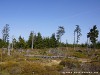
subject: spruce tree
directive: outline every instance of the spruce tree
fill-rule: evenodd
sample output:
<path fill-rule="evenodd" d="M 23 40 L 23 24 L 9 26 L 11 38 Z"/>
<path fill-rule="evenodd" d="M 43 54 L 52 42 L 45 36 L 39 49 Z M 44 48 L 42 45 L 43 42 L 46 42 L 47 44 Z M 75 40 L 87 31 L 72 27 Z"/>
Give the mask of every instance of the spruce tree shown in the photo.
<path fill-rule="evenodd" d="M 55 34 L 54 32 L 50 38 L 50 44 L 51 48 L 56 48 L 58 45 L 55 35 Z"/>
<path fill-rule="evenodd" d="M 19 38 L 18 44 L 19 48 L 26 48 L 26 43 L 24 39 L 24 37 L 23 39 L 20 35 Z"/>
<path fill-rule="evenodd" d="M 42 48 L 43 48 L 43 39 L 40 32 L 39 31 L 35 39 L 34 46 L 34 47 L 39 49 Z"/>
<path fill-rule="evenodd" d="M 98 38 L 99 32 L 96 25 L 94 25 L 92 29 L 91 28 L 89 33 L 87 33 L 87 36 L 90 40 L 93 45 L 94 50 L 95 50 L 97 38 Z"/>

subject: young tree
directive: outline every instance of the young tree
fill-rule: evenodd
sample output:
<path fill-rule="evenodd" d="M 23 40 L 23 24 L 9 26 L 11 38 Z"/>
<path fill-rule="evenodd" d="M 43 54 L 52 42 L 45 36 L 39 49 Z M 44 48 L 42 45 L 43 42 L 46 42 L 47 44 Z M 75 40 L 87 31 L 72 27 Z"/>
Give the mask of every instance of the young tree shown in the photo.
<path fill-rule="evenodd" d="M 50 48 L 51 47 L 50 38 L 49 37 L 45 37 L 44 39 L 43 37 L 43 47 L 46 48 Z"/>
<path fill-rule="evenodd" d="M 9 33 L 10 29 L 8 24 L 6 24 L 3 29 L 2 32 L 3 36 L 3 40 L 6 42 L 8 42 L 9 38 Z"/>
<path fill-rule="evenodd" d="M 13 43 L 13 48 L 16 48 L 14 49 L 18 48 L 18 43 L 16 39 L 17 38 L 14 38 L 12 39 Z"/>
<path fill-rule="evenodd" d="M 36 37 L 35 36 L 34 47 L 39 49 L 42 48 L 43 48 L 43 39 L 41 35 L 41 33 L 38 33 Z"/>
<path fill-rule="evenodd" d="M 64 35 L 65 31 L 65 30 L 63 26 L 59 26 L 57 31 L 57 35 L 55 36 L 57 36 L 57 40 L 60 41 L 61 44 L 61 36 Z"/>
<path fill-rule="evenodd" d="M 20 35 L 19 37 L 19 41 L 18 44 L 19 48 L 26 48 L 26 43 L 24 39 L 24 37 L 23 39 Z"/>
<path fill-rule="evenodd" d="M 27 42 L 29 48 L 33 49 L 33 45 L 34 39 L 34 32 L 32 30 L 29 36 L 29 38 Z"/>
<path fill-rule="evenodd" d="M 56 36 L 55 38 L 55 34 L 54 32 L 50 38 L 50 44 L 51 48 L 56 48 L 58 44 L 57 43 Z"/>
<path fill-rule="evenodd" d="M 7 43 L 2 40 L 1 38 L 0 41 L 0 48 L 5 47 L 7 47 Z"/>
<path fill-rule="evenodd" d="M 96 48 L 100 49 L 100 42 L 99 40 L 96 44 Z"/>
<path fill-rule="evenodd" d="M 96 25 L 94 25 L 92 29 L 91 28 L 89 33 L 87 33 L 87 39 L 88 37 L 93 45 L 94 51 L 95 49 L 96 42 L 99 34 L 99 32 Z"/>

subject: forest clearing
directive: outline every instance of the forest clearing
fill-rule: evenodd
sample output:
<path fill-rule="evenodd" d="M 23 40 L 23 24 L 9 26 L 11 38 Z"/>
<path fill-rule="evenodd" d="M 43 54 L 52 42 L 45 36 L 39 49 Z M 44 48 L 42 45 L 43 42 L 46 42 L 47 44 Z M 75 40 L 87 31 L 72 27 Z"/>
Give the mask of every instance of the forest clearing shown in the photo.
<path fill-rule="evenodd" d="M 0 75 L 100 75 L 100 0 L 0 0 Z"/>
<path fill-rule="evenodd" d="M 2 52 L 2 49 L 0 49 L 0 54 L 2 54 L 2 58 L 0 55 L 1 62 L 0 63 L 0 74 L 3 75 L 52 75 L 50 74 L 55 75 L 68 75 L 68 73 L 64 74 L 63 74 L 65 71 L 68 72 L 96 72 L 96 74 L 94 73 L 91 74 L 95 75 L 99 75 L 100 69 L 100 63 L 99 65 L 100 59 L 100 52 L 98 48 L 95 53 L 91 51 L 89 55 L 86 54 L 88 53 L 84 50 L 81 51 L 83 52 L 71 50 L 72 48 L 69 47 L 67 51 L 67 48 L 65 47 L 62 48 L 59 48 L 59 49 L 58 53 L 55 48 L 49 49 L 36 49 L 30 50 L 32 49 L 24 50 L 22 48 L 22 51 L 15 50 L 11 51 L 11 55 L 10 56 L 6 54 L 8 53 L 6 49 L 5 52 Z M 55 55 L 58 56 L 59 56 L 59 52 L 61 53 L 65 52 L 64 53 L 62 58 L 56 57 L 58 58 L 54 58 Z M 50 52 L 50 50 L 55 50 L 55 53 L 54 52 Z M 78 74 L 76 75 L 83 75 L 85 75 L 81 73 L 81 74 L 76 73 Z M 74 73 L 72 74 L 69 75 L 75 75 L 77 74 Z M 96 56 L 92 56 L 93 54 L 91 53 L 94 53 L 95 55 Z M 92 75 L 89 73 L 87 73 L 87 75 Z M 26 55 L 30 55 L 31 56 L 26 56 Z M 44 52 L 46 54 L 43 54 Z M 41 53 L 42 51 L 43 53 Z"/>

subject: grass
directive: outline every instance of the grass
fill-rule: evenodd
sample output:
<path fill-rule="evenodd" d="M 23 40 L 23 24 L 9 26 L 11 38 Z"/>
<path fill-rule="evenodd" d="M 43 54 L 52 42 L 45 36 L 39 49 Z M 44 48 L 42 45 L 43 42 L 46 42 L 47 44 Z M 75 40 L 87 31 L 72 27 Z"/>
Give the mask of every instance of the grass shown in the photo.
<path fill-rule="evenodd" d="M 81 58 L 87 58 L 87 55 L 83 53 L 78 52 L 74 52 L 73 55 L 74 57 Z"/>
<path fill-rule="evenodd" d="M 100 62 L 100 50 L 94 51 L 96 52 L 92 51 L 91 51 L 89 55 L 91 55 L 89 56 L 87 54 L 85 48 L 81 48 L 82 52 L 80 52 L 73 50 L 74 49 L 70 47 L 66 48 L 62 47 L 64 48 L 59 48 L 60 51 L 64 53 L 65 57 L 62 59 L 48 59 L 33 57 L 28 57 L 24 56 L 27 54 L 34 55 L 47 55 L 51 56 L 54 55 L 54 54 L 47 52 L 51 49 L 39 49 L 29 50 L 29 52 L 26 51 L 28 50 L 26 50 L 22 52 L 20 52 L 16 50 L 11 51 L 11 55 L 9 56 L 7 55 L 7 51 L 6 51 L 2 53 L 2 50 L 0 48 L 0 61 L 1 61 L 1 54 L 2 54 L 2 62 L 1 62 L 0 63 L 0 71 L 1 75 L 33 75 L 33 71 L 34 73 L 34 75 L 60 75 L 60 73 L 59 72 L 64 69 L 64 67 L 68 66 L 67 67 L 67 69 L 77 68 L 75 69 L 80 70 L 82 69 L 80 68 L 83 68 L 83 70 L 86 70 L 86 67 L 91 71 L 91 70 L 100 71 L 99 69 L 100 65 L 98 62 Z M 85 67 L 80 67 L 82 63 L 82 62 L 85 63 L 84 65 Z M 92 56 L 92 60 L 90 57 L 93 54 L 97 55 L 93 57 Z M 68 59 L 67 57 L 76 57 L 72 59 L 73 58 Z M 86 61 L 86 62 L 84 62 L 82 61 Z M 93 66 L 93 67 L 91 66 L 92 64 Z M 88 64 L 86 63 L 89 63 L 89 65 Z M 85 66 L 87 65 L 89 66 Z M 90 61 L 88 62 L 87 61 Z M 96 69 L 93 69 L 94 68 Z"/>

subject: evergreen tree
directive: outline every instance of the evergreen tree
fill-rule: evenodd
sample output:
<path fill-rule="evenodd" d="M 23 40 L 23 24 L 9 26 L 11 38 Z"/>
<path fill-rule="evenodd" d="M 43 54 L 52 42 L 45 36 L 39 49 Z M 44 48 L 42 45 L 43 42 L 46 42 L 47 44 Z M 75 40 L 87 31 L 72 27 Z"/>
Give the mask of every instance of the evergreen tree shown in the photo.
<path fill-rule="evenodd" d="M 99 40 L 96 44 L 96 48 L 100 49 L 100 42 Z"/>
<path fill-rule="evenodd" d="M 23 39 L 20 35 L 19 37 L 18 46 L 20 48 L 26 48 L 26 43 L 24 39 L 24 37 Z"/>
<path fill-rule="evenodd" d="M 33 47 L 32 46 L 32 37 L 34 41 L 34 39 L 33 35 L 34 35 L 32 31 L 29 36 L 29 38 L 27 42 L 29 48 Z"/>
<path fill-rule="evenodd" d="M 0 48 L 5 47 L 7 47 L 7 43 L 1 39 L 0 40 Z"/>
<path fill-rule="evenodd" d="M 13 45 L 14 49 L 19 48 L 18 45 L 18 40 L 17 42 L 16 38 L 13 38 Z"/>
<path fill-rule="evenodd" d="M 42 48 L 43 48 L 43 40 L 41 34 L 42 33 L 38 33 L 35 39 L 34 43 L 34 47 L 39 49 Z"/>
<path fill-rule="evenodd" d="M 57 41 L 54 33 L 53 33 L 50 39 L 50 47 L 53 48 L 57 47 L 58 46 L 58 42 Z"/>
<path fill-rule="evenodd" d="M 92 29 L 91 28 L 89 33 L 87 33 L 87 36 L 90 40 L 93 45 L 94 49 L 95 50 L 96 45 L 95 47 L 97 39 L 99 34 L 99 32 L 95 24 Z"/>
<path fill-rule="evenodd" d="M 51 47 L 50 44 L 50 38 L 49 37 L 45 37 L 43 40 L 43 47 L 46 48 L 50 48 Z"/>

